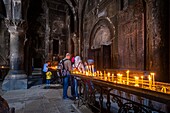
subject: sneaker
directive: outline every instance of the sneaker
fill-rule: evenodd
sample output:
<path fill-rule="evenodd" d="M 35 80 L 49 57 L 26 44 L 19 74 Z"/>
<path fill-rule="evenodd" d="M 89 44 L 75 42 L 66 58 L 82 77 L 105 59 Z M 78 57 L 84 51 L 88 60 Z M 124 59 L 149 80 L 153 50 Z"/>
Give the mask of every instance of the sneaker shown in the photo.
<path fill-rule="evenodd" d="M 76 97 L 76 100 L 78 100 L 78 97 Z"/>
<path fill-rule="evenodd" d="M 70 99 L 67 97 L 63 97 L 64 100 Z"/>

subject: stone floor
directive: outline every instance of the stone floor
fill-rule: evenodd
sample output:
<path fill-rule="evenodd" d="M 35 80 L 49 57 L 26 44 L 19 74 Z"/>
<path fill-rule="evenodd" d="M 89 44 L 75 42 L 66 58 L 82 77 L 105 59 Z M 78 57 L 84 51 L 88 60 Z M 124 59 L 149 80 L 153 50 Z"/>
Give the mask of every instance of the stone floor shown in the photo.
<path fill-rule="evenodd" d="M 0 93 L 5 100 L 7 100 L 8 103 L 11 108 L 14 107 L 15 109 L 15 113 L 91 113 L 91 112 L 85 105 L 80 107 L 81 108 L 77 108 L 77 105 L 75 101 L 70 99 L 64 100 L 62 98 L 62 86 L 58 84 L 51 84 L 51 88 L 49 89 L 45 89 L 45 85 L 41 84 L 37 85 L 39 84 L 34 85 L 32 84 L 33 85 L 28 88 L 30 89 L 24 90 L 16 90 L 4 92 L 2 90 Z M 70 89 L 69 87 L 68 94 L 70 97 Z"/>

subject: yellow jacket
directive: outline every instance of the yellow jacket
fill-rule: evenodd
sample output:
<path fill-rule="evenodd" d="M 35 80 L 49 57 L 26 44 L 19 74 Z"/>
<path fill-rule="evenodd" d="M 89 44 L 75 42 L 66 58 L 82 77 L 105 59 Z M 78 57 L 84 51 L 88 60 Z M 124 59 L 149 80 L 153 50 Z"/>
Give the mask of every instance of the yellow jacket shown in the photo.
<path fill-rule="evenodd" d="M 51 79 L 51 76 L 52 74 L 49 70 L 46 74 L 46 79 Z"/>

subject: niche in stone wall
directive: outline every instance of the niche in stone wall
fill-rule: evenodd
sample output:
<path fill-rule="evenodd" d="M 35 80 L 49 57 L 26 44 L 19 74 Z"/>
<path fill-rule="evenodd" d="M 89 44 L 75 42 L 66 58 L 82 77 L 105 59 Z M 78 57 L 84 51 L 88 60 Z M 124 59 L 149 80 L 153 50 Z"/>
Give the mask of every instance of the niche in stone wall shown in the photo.
<path fill-rule="evenodd" d="M 112 60 L 111 58 L 112 48 L 111 50 L 112 46 L 112 40 L 114 39 L 115 29 L 115 28 L 111 21 L 107 18 L 102 18 L 100 19 L 99 19 L 97 23 L 94 26 L 91 32 L 90 39 L 90 44 L 89 48 L 90 46 L 89 53 L 89 58 L 91 58 L 95 60 L 95 65 L 97 69 L 110 68 L 111 68 L 111 64 Z"/>

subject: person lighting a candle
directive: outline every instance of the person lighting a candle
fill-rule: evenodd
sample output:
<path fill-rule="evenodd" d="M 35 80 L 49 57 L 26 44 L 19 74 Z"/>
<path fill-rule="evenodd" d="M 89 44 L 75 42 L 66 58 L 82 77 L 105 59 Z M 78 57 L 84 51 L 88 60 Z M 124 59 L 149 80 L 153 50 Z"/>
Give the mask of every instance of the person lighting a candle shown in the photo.
<path fill-rule="evenodd" d="M 73 64 L 74 70 L 75 70 L 81 73 L 85 73 L 85 69 L 80 56 L 76 56 L 75 59 L 74 66 Z M 73 93 L 71 93 L 73 97 L 77 100 L 78 98 L 78 84 L 77 79 L 81 79 L 77 77 L 74 77 L 70 80 L 72 81 L 71 88 L 71 92 Z"/>

